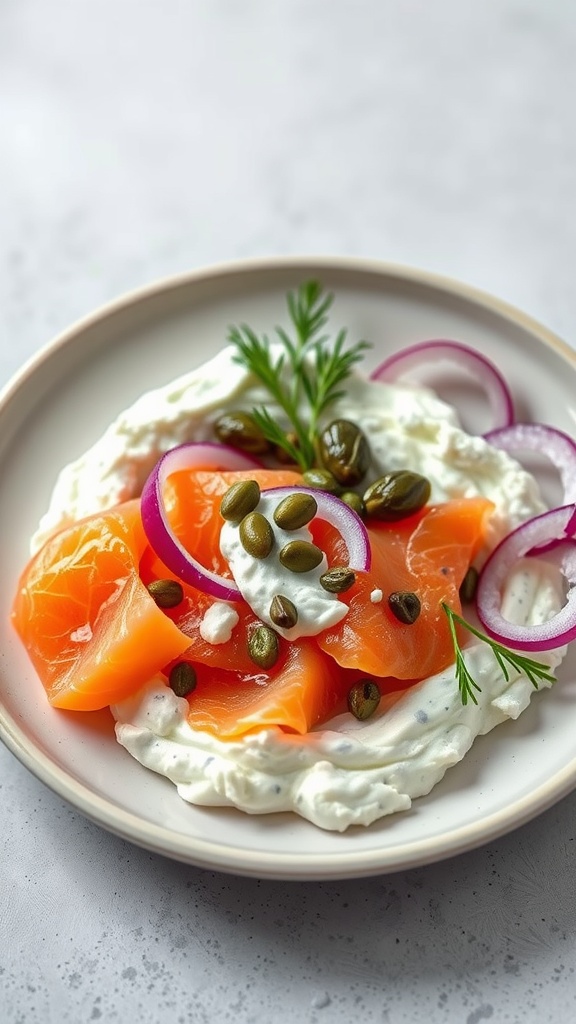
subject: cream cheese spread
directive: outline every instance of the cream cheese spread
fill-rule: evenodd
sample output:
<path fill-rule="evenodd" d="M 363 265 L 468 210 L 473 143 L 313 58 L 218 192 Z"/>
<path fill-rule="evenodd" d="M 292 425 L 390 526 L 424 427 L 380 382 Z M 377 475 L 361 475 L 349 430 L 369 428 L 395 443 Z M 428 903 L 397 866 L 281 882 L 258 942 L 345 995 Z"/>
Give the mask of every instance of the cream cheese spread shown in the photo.
<path fill-rule="evenodd" d="M 507 683 L 487 645 L 478 642 L 465 649 L 467 667 L 482 687 L 477 704 L 462 705 L 452 668 L 383 701 L 375 717 L 361 723 L 350 715 L 341 715 L 303 737 L 268 728 L 228 743 L 191 729 L 186 720 L 188 701 L 178 698 L 160 677 L 151 681 L 142 693 L 113 707 L 118 741 L 143 765 L 171 779 L 183 799 L 204 806 L 234 806 L 248 813 L 262 814 L 277 811 L 292 811 L 326 830 L 343 831 L 352 825 L 369 825 L 380 817 L 409 808 L 414 798 L 428 794 L 449 768 L 463 758 L 476 738 L 508 719 L 516 719 L 527 706 L 535 690 L 524 675 L 512 672 Z M 509 580 L 504 603 L 505 615 L 524 625 L 549 619 L 561 602 L 557 577 L 551 567 L 539 562 L 538 568 L 520 567 Z M 553 669 L 562 661 L 563 649 L 541 656 Z"/>
<path fill-rule="evenodd" d="M 453 668 L 383 700 L 377 714 L 366 723 L 344 714 L 301 738 L 271 727 L 227 743 L 190 727 L 186 720 L 187 701 L 177 697 L 160 677 L 151 680 L 139 694 L 113 707 L 118 741 L 145 766 L 173 780 L 182 798 L 196 804 L 234 806 L 251 814 L 291 810 L 323 828 L 342 831 L 353 824 L 367 825 L 384 815 L 408 808 L 413 798 L 426 794 L 465 754 L 477 736 L 523 711 L 535 690 L 525 675 L 513 672 L 506 682 L 488 645 L 474 641 L 464 651 L 469 670 L 481 687 L 477 704 L 462 705 Z M 508 531 L 545 508 L 535 481 L 513 458 L 460 429 L 456 412 L 428 390 L 370 382 L 357 375 L 349 380 L 346 396 L 331 408 L 331 417 L 353 419 L 368 436 L 372 452 L 371 480 L 393 469 L 407 469 L 424 474 L 432 484 L 431 502 L 481 495 L 494 502 L 489 548 Z M 164 451 L 186 441 L 213 440 L 213 421 L 228 409 L 248 409 L 267 399 L 250 375 L 233 361 L 231 348 L 226 348 L 202 367 L 146 395 L 120 415 L 90 450 L 60 472 L 49 508 L 31 543 L 34 552 L 55 529 L 138 495 L 149 472 Z M 511 574 L 504 597 L 504 615 L 521 624 L 546 622 L 564 603 L 560 574 L 543 561 L 525 561 Z M 230 606 L 216 601 L 203 620 L 208 643 L 225 642 L 235 625 Z M 225 526 L 221 543 L 251 604 L 263 583 L 247 579 L 230 532 Z M 326 627 L 346 612 L 346 606 L 326 593 L 322 609 L 311 604 L 303 620 L 325 616 Z M 540 659 L 555 669 L 564 655 L 564 649 L 543 654 Z M 375 590 L 370 598 L 377 603 L 383 596 Z M 305 607 L 299 586 L 298 608 Z M 270 603 L 266 595 L 261 615 Z"/>

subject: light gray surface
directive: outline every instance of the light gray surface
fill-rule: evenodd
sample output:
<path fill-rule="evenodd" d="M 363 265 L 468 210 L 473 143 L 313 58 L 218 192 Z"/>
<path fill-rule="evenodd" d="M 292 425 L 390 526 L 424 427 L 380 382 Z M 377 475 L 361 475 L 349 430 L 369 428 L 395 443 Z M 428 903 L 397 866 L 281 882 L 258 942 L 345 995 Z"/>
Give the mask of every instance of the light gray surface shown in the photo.
<path fill-rule="evenodd" d="M 143 0 L 5 0 L 0 9 L 0 382 L 55 333 L 105 300 L 157 277 L 232 257 L 303 252 L 365 255 L 422 266 L 463 279 L 521 306 L 570 341 L 576 337 L 575 248 L 576 133 L 574 127 L 576 17 L 568 0 L 496 0 L 482 4 L 459 0 L 363 0 L 147 2 Z M 575 795 L 509 837 L 442 865 L 373 880 L 319 884 L 287 884 L 235 878 L 177 865 L 130 846 L 85 821 L 42 786 L 3 747 L 0 751 L 2 810 L 0 878 L 0 1019 L 16 1024 L 90 1021 L 157 1022 L 409 1022 L 572 1021 L 576 1008 Z"/>

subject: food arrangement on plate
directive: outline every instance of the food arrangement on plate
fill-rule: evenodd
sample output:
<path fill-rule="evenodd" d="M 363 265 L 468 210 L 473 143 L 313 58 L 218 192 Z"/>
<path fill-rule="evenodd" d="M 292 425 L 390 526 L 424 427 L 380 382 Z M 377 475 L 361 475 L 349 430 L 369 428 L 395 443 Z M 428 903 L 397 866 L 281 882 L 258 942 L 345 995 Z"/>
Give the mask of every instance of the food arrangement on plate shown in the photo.
<path fill-rule="evenodd" d="M 12 618 L 53 707 L 87 711 L 112 706 L 118 740 L 140 763 L 172 780 L 185 801 L 262 813 L 291 810 L 324 829 L 342 831 L 409 808 L 413 799 L 426 794 L 468 751 L 475 738 L 525 710 L 536 688 L 549 686 L 576 630 L 571 584 L 575 579 L 574 443 L 552 426 L 514 423 L 512 397 L 498 370 L 479 353 L 460 343 L 433 341 L 400 352 L 368 376 L 360 372 L 367 345 L 328 330 L 333 297 L 312 280 L 288 296 L 288 326 L 276 328 L 273 341 L 244 325 L 231 328 L 227 346 L 206 364 L 167 386 L 146 394 L 116 420 L 92 449 L 61 472 L 15 596 Z M 458 413 L 427 388 L 403 381 L 409 368 L 446 357 L 470 369 L 485 386 L 495 421 L 487 436 L 471 436 L 460 427 Z M 514 457 L 525 450 L 545 453 L 561 473 L 565 503 L 547 510 L 535 480 Z"/>

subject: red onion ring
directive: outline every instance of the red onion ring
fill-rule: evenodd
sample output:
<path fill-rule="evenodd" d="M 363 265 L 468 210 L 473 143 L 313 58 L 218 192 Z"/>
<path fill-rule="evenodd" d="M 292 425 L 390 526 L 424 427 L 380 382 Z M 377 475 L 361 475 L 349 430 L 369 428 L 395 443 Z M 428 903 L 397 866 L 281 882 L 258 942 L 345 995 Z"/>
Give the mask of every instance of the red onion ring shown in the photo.
<path fill-rule="evenodd" d="M 484 435 L 486 441 L 495 447 L 510 453 L 522 451 L 534 451 L 544 455 L 549 459 L 558 471 L 562 482 L 564 496 L 563 501 L 564 505 L 576 502 L 576 444 L 570 436 L 554 427 L 536 423 L 519 423 L 506 427 L 493 430 Z"/>
<path fill-rule="evenodd" d="M 365 526 L 358 514 L 336 496 L 315 488 L 309 488 L 298 486 L 282 486 L 268 489 L 263 492 L 265 496 L 280 500 L 292 493 L 296 492 L 308 494 L 314 498 L 318 506 L 317 517 L 324 520 L 334 527 L 340 534 L 346 545 L 348 552 L 348 564 L 351 569 L 364 572 L 369 570 L 371 562 L 371 549 L 368 534 Z"/>
<path fill-rule="evenodd" d="M 492 412 L 494 425 L 492 429 L 510 426 L 514 421 L 514 407 L 511 393 L 503 377 L 491 360 L 472 348 L 460 342 L 443 339 L 431 339 L 408 347 L 392 355 L 379 365 L 370 375 L 371 379 L 395 383 L 408 371 L 433 363 L 440 358 L 449 360 L 464 370 L 483 386 Z"/>
<path fill-rule="evenodd" d="M 561 647 L 576 638 L 576 546 L 570 539 L 576 535 L 576 505 L 569 504 L 537 516 L 512 531 L 494 550 L 485 564 L 479 578 L 477 592 L 477 613 L 486 633 L 498 642 L 518 650 L 543 651 Z M 561 571 L 570 585 L 565 605 L 558 613 L 545 623 L 527 626 L 516 625 L 503 617 L 500 610 L 502 588 L 509 573 L 520 558 L 543 545 L 558 548 L 563 544 L 566 550 L 562 552 Z"/>
<path fill-rule="evenodd" d="M 179 460 L 183 464 L 171 466 L 169 473 L 175 472 L 179 469 L 199 469 L 206 468 L 218 471 L 239 471 L 264 468 L 263 464 L 252 456 L 230 446 L 215 442 L 188 442 L 171 449 L 164 456 L 169 455 L 173 461 Z"/>
<path fill-rule="evenodd" d="M 208 569 L 195 559 L 184 547 L 173 532 L 167 517 L 163 497 L 164 486 L 168 477 L 175 472 L 186 469 L 196 470 L 205 467 L 224 471 L 253 469 L 258 467 L 258 463 L 250 457 L 230 447 L 211 443 L 188 443 L 171 449 L 162 456 L 145 482 L 141 497 L 141 514 L 144 531 L 151 546 L 167 567 L 181 580 L 221 600 L 236 601 L 241 600 L 241 594 L 233 580 L 223 577 Z"/>

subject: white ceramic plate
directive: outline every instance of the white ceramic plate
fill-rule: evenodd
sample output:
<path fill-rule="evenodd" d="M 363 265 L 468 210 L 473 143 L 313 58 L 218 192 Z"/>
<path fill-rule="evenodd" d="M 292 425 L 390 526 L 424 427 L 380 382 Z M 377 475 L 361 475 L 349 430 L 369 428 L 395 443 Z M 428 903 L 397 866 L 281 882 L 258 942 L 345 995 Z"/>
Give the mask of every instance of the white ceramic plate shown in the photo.
<path fill-rule="evenodd" d="M 477 346 L 498 364 L 514 387 L 519 417 L 549 422 L 574 434 L 576 413 L 576 355 L 544 328 L 496 300 L 461 285 L 412 270 L 363 261 L 288 259 L 226 265 L 163 282 L 131 295 L 78 324 L 29 363 L 5 391 L 0 402 L 0 527 L 3 580 L 0 597 L 0 733 L 8 746 L 44 783 L 102 826 L 142 846 L 186 862 L 231 872 L 265 877 L 315 879 L 370 875 L 421 865 L 476 847 L 526 822 L 570 791 L 576 783 L 573 707 L 576 696 L 576 651 L 567 657 L 554 690 L 537 695 L 519 722 L 506 724 L 476 742 L 470 754 L 427 797 L 415 801 L 411 811 L 341 835 L 324 832 L 287 813 L 254 818 L 233 810 L 195 808 L 181 801 L 170 783 L 139 766 L 115 741 L 108 712 L 79 715 L 51 709 L 8 620 L 11 599 L 28 554 L 28 540 L 46 506 L 58 470 L 94 442 L 115 416 L 141 394 L 202 362 L 224 344 L 229 323 L 244 321 L 267 331 L 278 321 L 287 290 L 314 276 L 336 293 L 335 323 L 348 325 L 352 338 L 367 338 L 375 345 L 369 363 L 376 364 L 387 353 L 427 337 L 453 337 Z M 467 409 L 474 404 L 466 392 Z"/>

